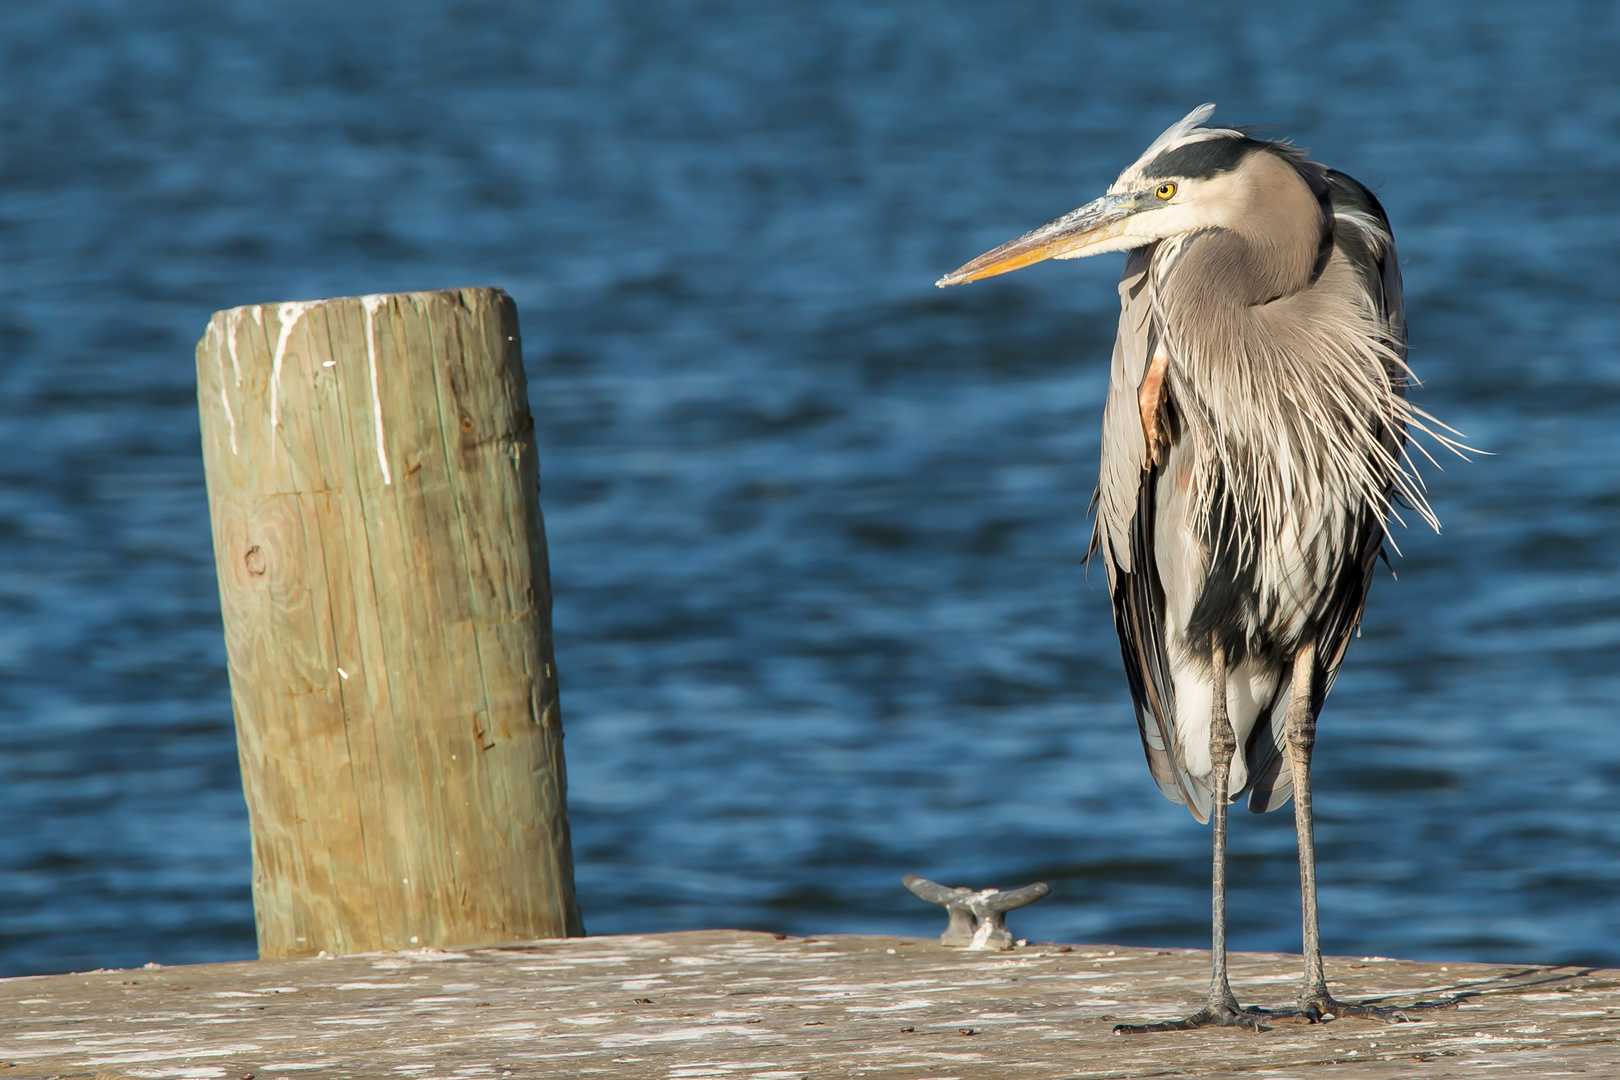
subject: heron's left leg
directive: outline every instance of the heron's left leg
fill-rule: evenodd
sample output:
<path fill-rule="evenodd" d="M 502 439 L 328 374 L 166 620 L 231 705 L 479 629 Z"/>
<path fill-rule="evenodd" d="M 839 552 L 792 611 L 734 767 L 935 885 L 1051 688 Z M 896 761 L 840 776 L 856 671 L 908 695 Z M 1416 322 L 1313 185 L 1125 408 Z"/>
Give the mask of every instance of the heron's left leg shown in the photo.
<path fill-rule="evenodd" d="M 1408 1014 L 1456 1007 L 1457 999 L 1399 1007 L 1348 1004 L 1335 1000 L 1328 991 L 1321 952 L 1317 900 L 1313 813 L 1310 768 L 1314 747 L 1316 715 L 1312 705 L 1315 665 L 1315 642 L 1307 642 L 1296 652 L 1288 713 L 1285 719 L 1288 756 L 1291 769 L 1300 870 L 1305 978 L 1296 1015 L 1315 1023 L 1340 1017 L 1358 1017 L 1392 1024 L 1412 1019 Z"/>
<path fill-rule="evenodd" d="M 1228 979 L 1225 933 L 1226 926 L 1225 875 L 1230 764 L 1238 745 L 1229 717 L 1226 702 L 1227 670 L 1224 649 L 1217 638 L 1212 649 L 1212 674 L 1213 688 L 1210 733 L 1210 751 L 1213 775 L 1212 822 L 1212 978 L 1205 1005 L 1186 1019 L 1143 1024 L 1119 1024 L 1112 1029 L 1116 1035 L 1191 1030 L 1213 1026 L 1241 1027 L 1253 1031 L 1266 1030 L 1261 1021 L 1269 1015 L 1265 1010 L 1240 1006 L 1232 991 Z"/>

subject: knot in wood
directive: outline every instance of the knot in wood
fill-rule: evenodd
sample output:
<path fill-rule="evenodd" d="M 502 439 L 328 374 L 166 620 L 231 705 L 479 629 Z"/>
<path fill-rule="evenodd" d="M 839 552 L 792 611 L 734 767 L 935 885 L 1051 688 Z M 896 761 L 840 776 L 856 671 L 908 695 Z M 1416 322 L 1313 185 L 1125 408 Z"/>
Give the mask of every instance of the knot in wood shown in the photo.
<path fill-rule="evenodd" d="M 257 544 L 248 548 L 243 557 L 243 562 L 248 574 L 252 576 L 263 576 L 266 569 L 265 559 L 261 549 Z"/>

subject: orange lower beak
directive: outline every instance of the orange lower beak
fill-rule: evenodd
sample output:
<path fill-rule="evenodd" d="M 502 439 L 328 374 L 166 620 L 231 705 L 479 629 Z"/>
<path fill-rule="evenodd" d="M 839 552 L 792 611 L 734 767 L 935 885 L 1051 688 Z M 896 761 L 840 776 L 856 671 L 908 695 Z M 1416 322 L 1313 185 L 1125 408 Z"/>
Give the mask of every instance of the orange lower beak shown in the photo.
<path fill-rule="evenodd" d="M 1118 235 L 1124 221 L 1138 210 L 1138 201 L 1134 195 L 1123 194 L 1104 196 L 1060 218 L 1023 235 L 986 253 L 936 281 L 938 287 L 962 284 L 1013 271 L 1050 258 L 1077 257 L 1084 255 L 1087 248 Z"/>

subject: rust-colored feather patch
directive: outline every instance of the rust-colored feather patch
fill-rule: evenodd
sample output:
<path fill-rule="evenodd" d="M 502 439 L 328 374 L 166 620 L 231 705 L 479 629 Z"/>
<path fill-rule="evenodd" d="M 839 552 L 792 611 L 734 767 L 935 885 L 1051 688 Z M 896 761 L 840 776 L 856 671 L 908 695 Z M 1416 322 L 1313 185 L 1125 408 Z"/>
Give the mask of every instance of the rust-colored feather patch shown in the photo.
<path fill-rule="evenodd" d="M 1166 378 L 1168 362 L 1168 355 L 1162 349 L 1156 352 L 1138 390 L 1138 404 L 1148 460 L 1155 467 L 1163 465 L 1164 453 L 1170 442 L 1168 427 Z"/>

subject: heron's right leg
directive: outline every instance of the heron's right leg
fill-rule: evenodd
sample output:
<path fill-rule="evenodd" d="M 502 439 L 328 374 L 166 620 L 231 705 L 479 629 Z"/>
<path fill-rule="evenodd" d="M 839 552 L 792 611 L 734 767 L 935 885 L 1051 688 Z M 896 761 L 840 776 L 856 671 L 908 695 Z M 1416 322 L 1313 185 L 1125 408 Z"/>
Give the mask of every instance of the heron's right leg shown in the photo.
<path fill-rule="evenodd" d="M 1113 1029 L 1115 1034 L 1128 1034 L 1188 1030 L 1212 1026 L 1233 1026 L 1255 1031 L 1265 1030 L 1260 1021 L 1268 1015 L 1264 1010 L 1245 1008 L 1238 1003 L 1229 985 L 1225 939 L 1225 874 L 1230 765 L 1237 747 L 1237 740 L 1229 719 L 1226 701 L 1227 672 L 1223 647 L 1216 640 L 1212 655 L 1213 683 L 1210 747 L 1214 786 L 1212 805 L 1212 979 L 1205 1006 L 1186 1019 L 1136 1025 L 1119 1024 Z"/>
<path fill-rule="evenodd" d="M 1458 998 L 1398 1007 L 1344 1003 L 1333 998 L 1328 989 L 1321 952 L 1314 847 L 1314 826 L 1310 767 L 1314 748 L 1316 716 L 1313 707 L 1315 664 L 1315 643 L 1307 642 L 1296 652 L 1288 711 L 1285 718 L 1286 738 L 1292 779 L 1300 868 L 1305 978 L 1297 1010 L 1285 1015 L 1317 1022 L 1342 1017 L 1354 1017 L 1386 1023 L 1405 1022 L 1424 1012 L 1457 1007 Z"/>

